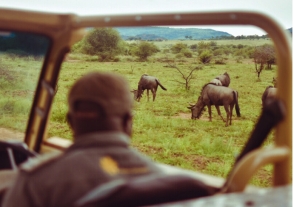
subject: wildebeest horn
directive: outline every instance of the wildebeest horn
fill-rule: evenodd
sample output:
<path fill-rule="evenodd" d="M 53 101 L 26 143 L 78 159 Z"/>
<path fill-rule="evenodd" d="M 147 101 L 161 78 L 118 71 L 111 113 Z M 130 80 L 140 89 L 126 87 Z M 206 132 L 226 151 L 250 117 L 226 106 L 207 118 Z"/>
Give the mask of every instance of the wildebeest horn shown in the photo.
<path fill-rule="evenodd" d="M 186 108 L 191 109 L 195 107 L 196 106 L 189 106 Z"/>
<path fill-rule="evenodd" d="M 195 106 L 195 104 L 193 104 L 189 103 L 190 106 Z"/>

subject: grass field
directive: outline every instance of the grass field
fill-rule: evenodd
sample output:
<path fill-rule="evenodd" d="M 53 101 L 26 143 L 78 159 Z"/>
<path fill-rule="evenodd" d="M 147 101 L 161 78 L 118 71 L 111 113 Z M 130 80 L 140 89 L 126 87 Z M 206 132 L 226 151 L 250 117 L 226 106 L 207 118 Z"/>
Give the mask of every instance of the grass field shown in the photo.
<path fill-rule="evenodd" d="M 134 128 L 132 142 L 133 146 L 156 161 L 213 175 L 225 177 L 233 164 L 235 156 L 239 153 L 250 134 L 261 111 L 261 96 L 267 86 L 272 84 L 272 80 L 276 72 L 275 65 L 272 70 L 264 70 L 258 80 L 252 60 L 245 60 L 241 63 L 230 61 L 224 65 L 206 65 L 200 70 L 195 71 L 189 92 L 177 81 L 182 81 L 180 75 L 175 69 L 167 67 L 166 63 L 148 62 L 128 62 L 106 63 L 78 61 L 71 60 L 63 64 L 58 85 L 58 91 L 54 101 L 49 131 L 49 136 L 58 136 L 71 139 L 72 135 L 65 121 L 65 115 L 67 110 L 66 97 L 69 88 L 75 80 L 83 74 L 90 71 L 110 71 L 118 73 L 126 77 L 130 84 L 131 89 L 135 89 L 141 75 L 145 73 L 158 77 L 168 91 L 163 91 L 159 86 L 156 100 L 147 102 L 146 91 L 140 103 L 135 102 Z M 218 116 L 215 108 L 212 108 L 212 122 L 208 122 L 208 114 L 206 110 L 200 120 L 190 120 L 191 113 L 187 106 L 191 103 L 195 103 L 200 93 L 202 86 L 218 75 L 228 71 L 231 78 L 230 87 L 239 92 L 239 103 L 241 111 L 241 117 L 237 118 L 235 110 L 231 127 L 225 127 L 225 123 Z M 259 186 L 269 186 L 272 172 L 270 166 L 266 166 L 253 178 L 252 183 Z M 184 72 L 194 63 L 176 63 Z M 272 133 L 265 145 L 271 144 L 273 139 Z M 226 112 L 221 108 L 224 116 Z"/>
<path fill-rule="evenodd" d="M 55 136 L 71 139 L 72 135 L 65 118 L 67 110 L 67 103 L 66 99 L 68 90 L 75 80 L 89 71 L 111 71 L 121 74 L 129 81 L 131 89 L 136 89 L 141 75 L 145 73 L 157 77 L 167 89 L 167 92 L 158 87 L 156 100 L 147 102 L 146 91 L 140 103 L 135 102 L 134 109 L 134 118 L 132 142 L 132 146 L 156 161 L 217 176 L 226 177 L 236 157 L 243 147 L 255 124 L 261 111 L 261 96 L 267 86 L 272 85 L 272 80 L 276 75 L 276 65 L 270 70 L 263 70 L 258 80 L 254 65 L 251 59 L 243 59 L 236 61 L 234 57 L 228 56 L 226 63 L 222 65 L 210 64 L 202 65 L 202 70 L 196 70 L 193 74 L 193 78 L 190 82 L 190 90 L 186 91 L 184 85 L 178 82 L 183 82 L 181 75 L 173 68 L 169 67 L 167 63 L 155 61 L 165 54 L 159 53 L 155 57 L 151 57 L 148 62 L 142 62 L 128 61 L 128 57 L 123 57 L 122 62 L 108 63 L 95 62 L 95 57 L 88 57 L 77 54 L 70 54 L 67 61 L 63 63 L 58 82 L 57 93 L 54 99 L 48 130 L 48 137 Z M 27 116 L 30 110 L 30 104 L 34 94 L 34 89 L 41 65 L 40 61 L 24 59 L 12 60 L 5 57 L 1 59 L 0 69 L 5 69 L 0 81 L 2 99 L 0 103 L 1 109 L 0 126 L 24 132 L 26 125 Z M 237 118 L 234 110 L 232 125 L 227 127 L 217 114 L 216 109 L 212 107 L 212 122 L 208 122 L 208 114 L 207 110 L 199 120 L 190 120 L 191 113 L 187 106 L 191 103 L 195 103 L 199 96 L 202 86 L 218 75 L 228 71 L 231 78 L 230 88 L 239 91 L 239 104 L 242 116 Z M 251 183 L 258 186 L 271 186 L 272 166 L 266 166 L 260 170 L 252 180 Z M 187 75 L 189 69 L 201 65 L 195 57 L 173 63 Z M 264 145 L 270 145 L 273 141 L 273 132 L 272 132 Z M 227 43 L 246 44 L 243 39 L 242 42 L 232 41 Z M 13 92 L 14 96 L 7 96 L 6 91 Z M 257 40 L 246 40 L 253 42 L 257 44 Z M 222 107 L 221 111 L 224 116 L 225 112 Z M 9 77 L 14 77 L 8 83 Z"/>

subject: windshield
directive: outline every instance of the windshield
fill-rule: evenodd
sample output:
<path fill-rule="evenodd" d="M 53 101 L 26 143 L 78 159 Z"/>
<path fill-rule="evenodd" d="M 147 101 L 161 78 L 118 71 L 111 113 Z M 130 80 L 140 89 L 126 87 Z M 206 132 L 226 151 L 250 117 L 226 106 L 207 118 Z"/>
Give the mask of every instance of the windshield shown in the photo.
<path fill-rule="evenodd" d="M 15 139 L 23 141 L 24 137 L 24 133 L 26 129 L 36 87 L 46 53 L 49 46 L 49 39 L 43 36 L 34 34 L 8 31 L 0 31 L 0 91 L 1 95 L 0 104 L 0 127 L 1 139 L 13 140 Z"/>
<path fill-rule="evenodd" d="M 267 35 L 234 36 L 222 31 L 214 31 L 209 29 L 154 27 L 138 27 L 134 28 L 108 28 L 88 29 L 87 35 L 79 42 L 73 45 L 62 66 L 52 110 L 48 132 L 49 137 L 57 136 L 72 140 L 72 134 L 66 121 L 68 90 L 75 80 L 90 71 L 109 71 L 121 74 L 128 80 L 135 100 L 132 146 L 159 162 L 221 177 L 226 177 L 235 159 L 247 140 L 261 112 L 262 106 L 262 96 L 265 90 L 269 85 L 275 87 L 275 83 L 277 67 L 275 63 L 275 53 L 272 41 Z M 228 87 L 238 92 L 239 112 L 234 107 L 231 124 L 226 125 L 227 115 L 224 106 L 219 106 L 222 117 L 218 115 L 216 108 L 212 106 L 212 115 L 210 119 L 207 107 L 203 107 L 196 119 L 191 119 L 192 115 L 190 104 L 196 104 L 204 86 L 219 76 L 228 73 L 231 80 Z M 151 91 L 145 90 L 138 99 L 136 91 L 140 80 L 144 74 L 158 78 L 160 83 L 154 96 Z M 264 186 L 271 186 L 271 167 L 267 166 L 253 179 L 255 185 Z M 266 145 L 273 143 L 273 132 L 266 143 Z"/>

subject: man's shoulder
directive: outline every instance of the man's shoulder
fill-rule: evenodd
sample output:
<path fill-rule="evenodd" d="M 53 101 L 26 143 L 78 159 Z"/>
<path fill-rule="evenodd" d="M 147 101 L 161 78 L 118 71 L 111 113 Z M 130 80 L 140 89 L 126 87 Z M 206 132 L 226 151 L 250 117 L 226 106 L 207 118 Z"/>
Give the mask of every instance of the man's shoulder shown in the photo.
<path fill-rule="evenodd" d="M 31 158 L 26 162 L 21 165 L 20 168 L 21 171 L 29 172 L 33 172 L 37 170 L 45 167 L 59 159 L 63 154 L 64 153 L 58 152 L 55 152 L 51 153 L 45 154 L 32 158 Z"/>

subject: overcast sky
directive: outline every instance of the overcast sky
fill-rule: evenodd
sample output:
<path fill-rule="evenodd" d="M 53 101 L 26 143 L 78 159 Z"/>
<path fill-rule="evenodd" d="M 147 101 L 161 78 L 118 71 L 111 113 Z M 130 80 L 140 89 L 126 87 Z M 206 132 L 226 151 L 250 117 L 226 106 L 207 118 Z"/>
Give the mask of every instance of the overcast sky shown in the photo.
<path fill-rule="evenodd" d="M 147 13 L 170 12 L 178 12 L 182 11 L 186 12 L 201 11 L 213 11 L 240 10 L 261 12 L 270 16 L 283 26 L 285 29 L 292 28 L 292 8 L 293 10 L 292 0 L 214 0 L 114 0 L 38 0 L 0 0 L 0 8 L 15 8 L 53 12 L 66 12 L 75 13 L 81 15 L 102 15 L 106 14 Z M 210 26 L 206 27 L 201 28 L 210 28 L 227 32 L 235 36 L 240 35 L 252 35 L 256 34 L 260 35 L 265 33 L 264 31 L 254 27 L 225 27 L 221 26 L 215 27 Z"/>

